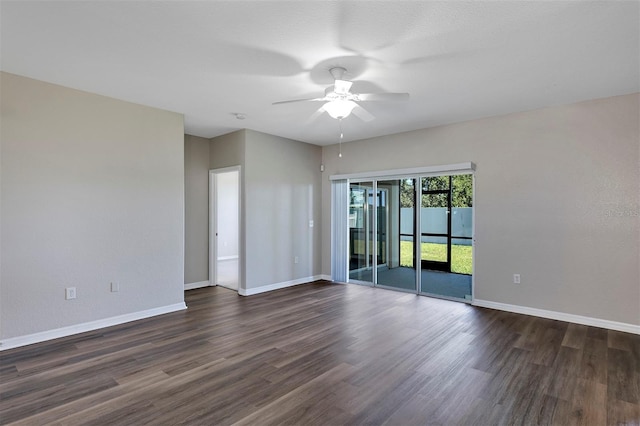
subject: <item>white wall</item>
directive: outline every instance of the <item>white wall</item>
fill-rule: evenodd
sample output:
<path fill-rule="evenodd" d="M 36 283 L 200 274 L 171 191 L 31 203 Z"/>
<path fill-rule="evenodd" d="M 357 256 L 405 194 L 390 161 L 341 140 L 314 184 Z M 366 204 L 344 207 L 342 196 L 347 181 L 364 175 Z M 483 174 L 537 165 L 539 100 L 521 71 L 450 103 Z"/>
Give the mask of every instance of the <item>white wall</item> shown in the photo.
<path fill-rule="evenodd" d="M 246 216 L 246 290 L 270 286 L 319 275 L 321 266 L 321 207 L 321 174 L 319 170 L 321 161 L 321 148 L 317 146 L 247 130 L 244 175 L 244 209 Z M 314 221 L 314 226 L 309 228 L 309 221 Z M 294 257 L 298 257 L 298 264 L 294 263 Z"/>
<path fill-rule="evenodd" d="M 238 258 L 239 254 L 239 212 L 238 208 L 239 196 L 239 173 L 234 171 L 216 174 L 217 184 L 217 199 L 218 203 L 217 207 L 218 237 L 218 259 Z"/>
<path fill-rule="evenodd" d="M 2 72 L 1 187 L 1 323 L 0 338 L 6 339 L 133 313 L 161 308 L 183 306 L 184 250 L 184 135 L 182 115 L 117 100 L 8 74 Z M 77 287 L 77 300 L 64 300 L 64 288 Z M 120 292 L 110 293 L 110 281 L 120 282 Z"/>
<path fill-rule="evenodd" d="M 560 312 L 636 325 L 640 324 L 640 165 L 639 94 L 633 94 L 438 127 L 343 144 L 341 160 L 336 145 L 323 148 L 324 173 L 323 178 L 323 274 L 330 274 L 330 175 L 367 171 L 450 164 L 471 161 L 476 164 L 475 199 L 476 228 L 475 297 L 483 300 Z M 511 284 L 513 273 L 521 273 L 522 285 Z"/>
<path fill-rule="evenodd" d="M 209 172 L 209 139 L 188 135 L 184 135 L 185 191 L 185 259 L 184 284 L 204 282 L 208 280 L 209 220 L 208 214 Z"/>

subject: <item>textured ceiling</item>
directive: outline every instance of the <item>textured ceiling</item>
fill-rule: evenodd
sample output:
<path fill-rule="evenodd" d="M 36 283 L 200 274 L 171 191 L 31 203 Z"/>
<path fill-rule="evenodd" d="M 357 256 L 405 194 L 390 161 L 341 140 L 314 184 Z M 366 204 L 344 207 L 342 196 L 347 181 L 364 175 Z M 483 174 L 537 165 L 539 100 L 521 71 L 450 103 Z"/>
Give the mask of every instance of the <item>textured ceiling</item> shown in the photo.
<path fill-rule="evenodd" d="M 246 128 L 321 145 L 337 143 L 339 122 L 316 112 L 320 103 L 271 104 L 276 101 L 321 96 L 332 81 L 328 68 L 344 66 L 356 92 L 410 92 L 410 101 L 362 104 L 377 118 L 367 123 L 352 115 L 343 121 L 345 141 L 360 139 L 524 110 L 640 91 L 640 3 L 636 1 L 508 1 L 504 2 L 312 1 L 73 1 L 1 1 L 1 70 L 16 74 L 185 114 L 185 132 L 207 138 Z M 246 113 L 246 120 L 237 120 L 233 113 Z"/>

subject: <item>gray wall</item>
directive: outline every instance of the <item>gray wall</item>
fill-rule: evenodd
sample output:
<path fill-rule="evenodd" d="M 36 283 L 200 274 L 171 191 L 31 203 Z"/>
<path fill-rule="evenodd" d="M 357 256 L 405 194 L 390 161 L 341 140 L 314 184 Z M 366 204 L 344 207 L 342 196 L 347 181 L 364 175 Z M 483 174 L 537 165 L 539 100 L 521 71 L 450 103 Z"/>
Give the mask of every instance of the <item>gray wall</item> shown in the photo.
<path fill-rule="evenodd" d="M 249 289 L 319 275 L 321 268 L 321 177 L 320 168 L 322 149 L 317 146 L 247 130 L 244 174 L 246 227 L 246 288 Z M 311 219 L 314 223 L 314 227 L 308 227 Z M 293 263 L 297 255 L 299 263 Z"/>
<path fill-rule="evenodd" d="M 125 102 L 1 72 L 2 99 L 1 158 L 1 301 L 1 338 L 6 339 L 131 313 L 183 303 L 184 247 L 184 132 L 182 115 Z M 71 286 L 77 287 L 77 300 L 64 300 L 64 289 Z M 110 293 L 110 281 L 120 282 L 120 293 Z"/>
<path fill-rule="evenodd" d="M 214 169 L 240 165 L 244 164 L 245 131 L 239 131 L 211 139 L 207 139 L 190 135 L 184 135 L 185 199 L 185 261 L 184 284 L 198 283 L 209 279 L 209 170 Z"/>
<path fill-rule="evenodd" d="M 210 139 L 210 147 L 209 168 L 214 169 L 236 166 L 243 166 L 245 162 L 245 146 L 246 130 L 238 131 Z"/>
<path fill-rule="evenodd" d="M 321 264 L 321 179 L 320 167 L 322 151 L 321 147 L 249 130 L 243 130 L 210 139 L 210 169 L 241 165 L 241 194 L 242 204 L 240 237 L 241 243 L 240 252 L 241 266 L 240 289 L 251 289 L 283 283 L 320 274 Z M 314 227 L 309 227 L 309 220 L 314 221 Z M 293 262 L 298 256 L 298 263 Z"/>
<path fill-rule="evenodd" d="M 217 169 L 236 166 L 240 166 L 240 190 L 241 208 L 240 215 L 239 244 L 238 250 L 240 269 L 240 273 L 238 279 L 238 285 L 239 289 L 245 289 L 246 249 L 245 235 L 246 219 L 247 214 L 244 204 L 244 197 L 245 189 L 244 184 L 246 133 L 245 129 L 210 139 L 210 150 L 209 165 L 210 169 Z"/>
<path fill-rule="evenodd" d="M 335 145 L 323 148 L 324 175 L 323 180 L 323 274 L 330 274 L 330 175 L 357 172 L 448 164 L 471 161 L 476 164 L 475 208 L 476 230 L 475 295 L 477 299 L 542 309 L 640 325 L 640 152 L 639 109 L 640 95 L 634 94 L 473 121 L 342 144 L 342 159 Z M 522 285 L 511 284 L 513 273 L 521 273 Z"/>
<path fill-rule="evenodd" d="M 209 139 L 188 135 L 184 135 L 185 196 L 185 263 L 184 280 L 185 284 L 208 281 L 209 219 L 208 215 L 209 171 Z"/>

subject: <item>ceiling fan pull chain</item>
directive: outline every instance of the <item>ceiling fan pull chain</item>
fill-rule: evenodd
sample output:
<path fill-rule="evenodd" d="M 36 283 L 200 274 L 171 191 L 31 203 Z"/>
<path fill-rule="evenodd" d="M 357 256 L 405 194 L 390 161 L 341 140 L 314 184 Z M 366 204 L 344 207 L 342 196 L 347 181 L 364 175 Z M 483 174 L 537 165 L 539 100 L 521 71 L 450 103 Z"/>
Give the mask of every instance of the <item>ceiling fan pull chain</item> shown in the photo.
<path fill-rule="evenodd" d="M 339 143 L 339 158 L 343 158 L 342 157 L 341 147 L 343 138 L 342 121 L 342 118 L 340 118 L 339 121 L 340 136 Z"/>

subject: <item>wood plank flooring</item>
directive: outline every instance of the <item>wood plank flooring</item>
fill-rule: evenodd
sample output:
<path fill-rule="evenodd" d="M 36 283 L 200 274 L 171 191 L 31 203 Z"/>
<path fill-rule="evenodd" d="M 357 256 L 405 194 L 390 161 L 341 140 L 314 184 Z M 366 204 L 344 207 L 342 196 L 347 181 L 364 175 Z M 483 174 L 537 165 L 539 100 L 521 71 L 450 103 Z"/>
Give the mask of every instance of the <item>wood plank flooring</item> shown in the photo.
<path fill-rule="evenodd" d="M 464 304 L 354 285 L 332 284 L 323 281 L 245 298 L 221 287 L 186 291 L 187 310 L 0 353 L 0 423 L 5 424 L 115 425 L 170 424 L 219 425 L 343 425 L 557 424 L 610 425 L 640 423 L 640 336 L 562 322 L 480 308 Z"/>

